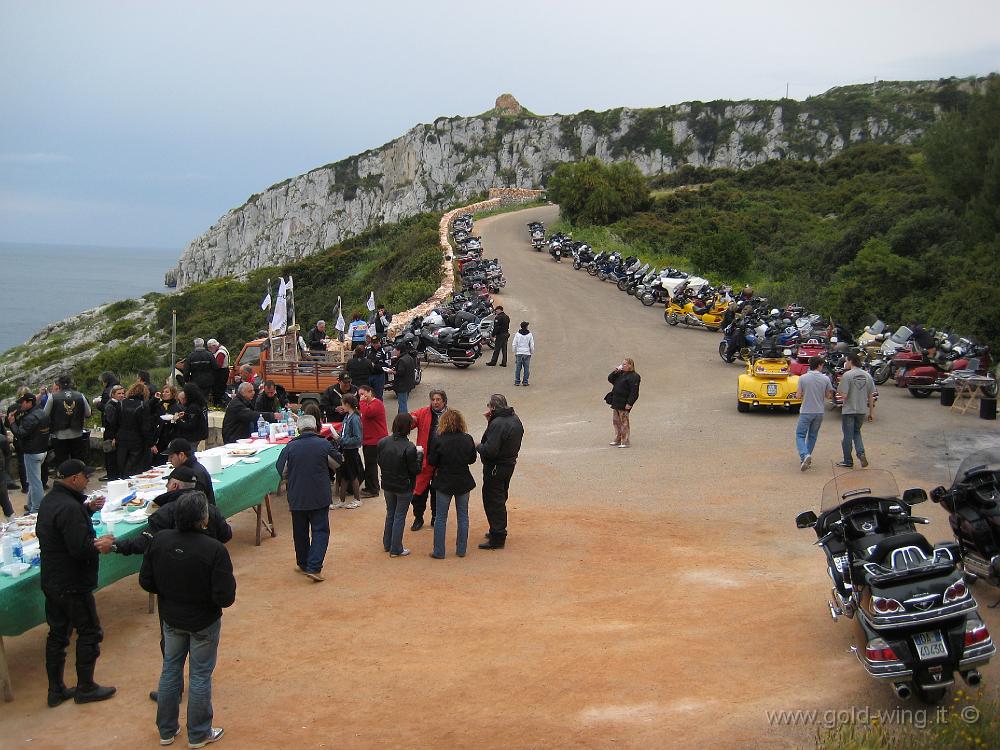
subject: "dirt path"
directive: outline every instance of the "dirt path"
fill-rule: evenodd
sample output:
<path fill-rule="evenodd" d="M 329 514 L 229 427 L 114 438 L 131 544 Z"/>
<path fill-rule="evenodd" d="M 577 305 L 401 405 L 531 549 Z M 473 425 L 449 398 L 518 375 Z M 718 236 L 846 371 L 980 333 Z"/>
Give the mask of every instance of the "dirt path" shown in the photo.
<path fill-rule="evenodd" d="M 717 335 L 663 325 L 661 308 L 645 308 L 615 289 L 529 248 L 525 222 L 556 219 L 554 207 L 494 217 L 476 224 L 489 254 L 501 257 L 510 283 L 500 298 L 514 322 L 530 320 L 538 343 L 529 389 L 512 387 L 512 368 L 428 368 L 412 403 L 422 406 L 428 387 L 443 386 L 478 436 L 488 394 L 504 392 L 523 419 L 528 432 L 512 488 L 509 546 L 498 553 L 473 548 L 485 526 L 478 491 L 472 495 L 472 550 L 466 559 L 430 560 L 431 531 L 405 534 L 412 557 L 389 560 L 380 549 L 383 508 L 378 499 L 355 511 L 334 511 L 327 583 L 311 584 L 293 572 L 288 517 L 279 499 L 279 538 L 252 547 L 252 514 L 235 518 L 232 551 L 239 588 L 237 604 L 225 613 L 214 705 L 226 747 L 798 747 L 810 744 L 814 727 L 770 727 L 764 711 L 790 709 L 892 708 L 891 691 L 868 680 L 848 650 L 852 623 L 833 623 L 825 609 L 827 582 L 820 553 L 792 522 L 797 511 L 814 507 L 839 451 L 839 420 L 829 415 L 821 433 L 813 471 L 799 473 L 790 416 L 735 412 L 736 365 L 725 365 L 716 355 Z M 7 643 L 18 700 L 0 706 L 3 745 L 45 748 L 155 745 L 154 708 L 145 696 L 159 676 L 156 619 L 145 614 L 145 598 L 133 577 L 97 595 L 107 637 L 97 677 L 119 687 L 120 696 L 102 705 L 44 708 L 43 626 Z M 947 447 L 959 455 L 972 443 L 997 438 L 996 424 L 962 416 L 887 386 L 865 438 L 873 463 L 894 471 L 901 486 L 933 486 L 947 480 Z M 632 356 L 643 379 L 630 450 L 609 449 L 610 414 L 602 399 L 609 370 L 624 356 Z M 947 538 L 946 516 L 928 503 L 930 539 Z M 1000 672 L 991 664 L 983 684 L 995 695 Z M 982 608 L 987 624 L 1000 633 L 1000 614 Z"/>

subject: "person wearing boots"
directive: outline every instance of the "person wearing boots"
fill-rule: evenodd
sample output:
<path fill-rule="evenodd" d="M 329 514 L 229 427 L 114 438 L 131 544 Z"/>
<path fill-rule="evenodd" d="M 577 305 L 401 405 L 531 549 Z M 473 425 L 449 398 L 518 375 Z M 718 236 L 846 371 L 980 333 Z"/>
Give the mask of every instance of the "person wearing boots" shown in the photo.
<path fill-rule="evenodd" d="M 506 315 L 502 306 L 498 306 L 495 310 L 495 318 L 492 333 L 495 340 L 493 354 L 490 361 L 488 362 L 488 366 L 495 366 L 499 357 L 502 353 L 502 358 L 501 367 L 507 367 L 507 344 L 509 337 L 510 318 Z"/>
<path fill-rule="evenodd" d="M 46 644 L 46 668 L 48 679 L 48 705 L 53 708 L 71 698 L 78 704 L 106 700 L 115 694 L 116 688 L 99 686 L 93 679 L 103 634 L 93 593 L 98 584 L 99 557 L 91 515 L 103 507 L 104 499 L 89 501 L 85 493 L 93 469 L 74 458 L 59 464 L 57 480 L 43 499 L 38 512 L 36 532 L 40 547 L 40 582 L 45 601 L 46 620 L 49 628 Z M 68 689 L 63 679 L 67 648 L 73 630 L 77 632 L 76 651 L 77 686 Z"/>
<path fill-rule="evenodd" d="M 69 375 L 62 375 L 57 380 L 58 390 L 46 400 L 43 410 L 49 417 L 51 442 L 55 455 L 55 464 L 57 465 L 70 458 L 85 460 L 88 452 L 88 447 L 84 432 L 85 419 L 91 416 L 91 405 L 83 394 L 73 389 L 73 384 Z"/>
<path fill-rule="evenodd" d="M 481 441 L 476 447 L 483 464 L 483 481 L 482 490 L 484 510 L 489 524 L 488 540 L 479 545 L 479 549 L 503 549 L 507 535 L 507 513 L 506 506 L 511 478 L 514 471 L 524 432 L 523 425 L 502 394 L 494 394 L 490 399 L 485 414 L 488 424 Z"/>

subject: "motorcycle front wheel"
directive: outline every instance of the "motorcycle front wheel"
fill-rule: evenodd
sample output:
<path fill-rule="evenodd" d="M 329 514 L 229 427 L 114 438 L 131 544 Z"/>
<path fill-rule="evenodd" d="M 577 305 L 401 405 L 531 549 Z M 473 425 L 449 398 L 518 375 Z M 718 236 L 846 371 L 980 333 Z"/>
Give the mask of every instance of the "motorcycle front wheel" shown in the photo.
<path fill-rule="evenodd" d="M 921 388 L 911 387 L 908 389 L 912 396 L 922 399 L 927 398 L 933 394 L 933 390 L 929 388 Z"/>
<path fill-rule="evenodd" d="M 596 277 L 598 274 L 598 270 L 592 266 L 588 267 L 587 271 L 589 275 L 594 276 Z"/>
<path fill-rule="evenodd" d="M 725 340 L 719 343 L 719 352 L 720 358 L 727 363 L 731 363 L 735 361 L 735 356 L 728 353 L 729 348 L 728 344 Z"/>
<path fill-rule="evenodd" d="M 672 326 L 677 326 L 680 321 L 680 319 L 676 313 L 665 313 L 665 319 L 668 324 Z"/>
<path fill-rule="evenodd" d="M 875 385 L 884 385 L 889 379 L 891 369 L 889 364 L 887 363 L 877 368 L 872 374 Z"/>
<path fill-rule="evenodd" d="M 641 296 L 641 301 L 644 306 L 652 306 L 655 301 L 653 295 L 648 293 Z"/>
<path fill-rule="evenodd" d="M 582 264 L 578 261 L 574 261 L 573 266 L 574 270 L 580 270 Z"/>
<path fill-rule="evenodd" d="M 622 279 L 617 282 L 617 286 L 619 290 L 624 291 L 626 291 L 628 287 L 628 283 L 626 280 Z"/>

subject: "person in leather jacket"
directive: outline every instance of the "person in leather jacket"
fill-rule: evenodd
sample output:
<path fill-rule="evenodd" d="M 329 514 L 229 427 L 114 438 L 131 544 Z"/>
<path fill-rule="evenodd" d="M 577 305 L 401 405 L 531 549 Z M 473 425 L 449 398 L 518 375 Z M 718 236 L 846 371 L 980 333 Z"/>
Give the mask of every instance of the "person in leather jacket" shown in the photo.
<path fill-rule="evenodd" d="M 56 466 L 71 457 L 85 462 L 88 450 L 84 434 L 85 421 L 91 414 L 91 408 L 86 396 L 72 388 L 72 379 L 67 375 L 62 375 L 57 380 L 58 390 L 47 398 L 43 409 L 50 419 L 50 428 Z"/>
<path fill-rule="evenodd" d="M 28 512 L 33 513 L 38 511 L 44 492 L 42 474 L 42 465 L 49 449 L 50 431 L 50 421 L 41 406 L 36 406 L 36 396 L 28 391 L 18 398 L 19 409 L 16 413 L 8 414 L 8 426 L 18 442 L 19 448 L 24 458 L 29 491 L 28 496 Z"/>
<path fill-rule="evenodd" d="M 205 341 L 199 337 L 193 341 L 194 349 L 185 360 L 185 382 L 195 382 L 204 394 L 214 394 L 216 383 L 216 372 L 219 368 L 217 360 L 205 347 Z"/>
<path fill-rule="evenodd" d="M 510 484 L 523 438 L 524 429 L 521 422 L 502 394 L 493 394 L 490 399 L 485 416 L 489 422 L 480 442 L 476 447 L 483 464 L 483 479 L 482 492 L 484 509 L 489 525 L 488 540 L 478 545 L 480 549 L 503 549 L 507 536 L 507 502 Z"/>

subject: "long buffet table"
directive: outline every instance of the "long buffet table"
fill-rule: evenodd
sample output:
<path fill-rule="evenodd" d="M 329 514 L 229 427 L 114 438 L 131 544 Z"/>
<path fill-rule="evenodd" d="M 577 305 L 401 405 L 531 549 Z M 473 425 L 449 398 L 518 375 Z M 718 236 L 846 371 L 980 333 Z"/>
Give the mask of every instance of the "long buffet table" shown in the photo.
<path fill-rule="evenodd" d="M 218 508 L 227 518 L 247 509 L 253 509 L 257 516 L 256 531 L 256 545 L 260 544 L 262 529 L 267 531 L 272 537 L 276 536 L 270 505 L 270 493 L 277 490 L 280 479 L 274 467 L 282 446 L 274 445 L 258 450 L 256 463 L 234 463 L 213 476 L 213 484 Z M 40 573 L 38 567 L 33 567 L 18 577 L 0 576 L 0 687 L 6 700 L 12 700 L 12 692 L 2 637 L 19 635 L 36 626 L 45 622 L 44 597 L 40 588 Z M 100 556 L 98 589 L 103 588 L 125 577 L 138 572 L 142 561 L 142 555 L 125 556 L 114 553 Z M 113 532 L 117 538 L 128 538 L 140 534 L 146 525 L 117 523 Z M 97 533 L 106 533 L 106 529 L 99 528 Z"/>

